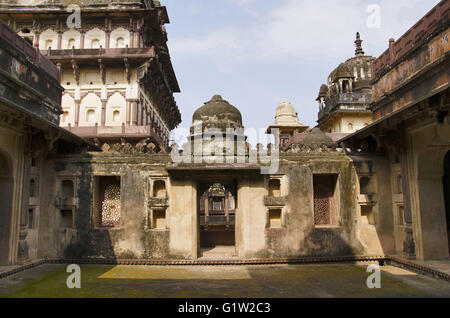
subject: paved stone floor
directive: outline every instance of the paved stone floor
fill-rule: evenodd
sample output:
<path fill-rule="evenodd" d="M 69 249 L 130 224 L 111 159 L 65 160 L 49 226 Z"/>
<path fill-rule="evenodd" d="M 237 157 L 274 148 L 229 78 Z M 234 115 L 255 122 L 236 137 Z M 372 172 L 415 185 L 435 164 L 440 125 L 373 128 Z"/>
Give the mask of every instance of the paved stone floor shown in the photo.
<path fill-rule="evenodd" d="M 366 280 L 370 273 L 366 272 L 367 265 L 339 264 L 319 264 L 314 265 L 241 266 L 196 266 L 188 267 L 82 265 L 81 270 L 81 289 L 67 289 L 66 284 L 67 274 L 65 265 L 44 265 L 0 280 L 0 297 L 245 297 L 269 297 L 280 298 L 303 297 L 450 297 L 450 282 L 421 275 L 391 266 L 383 266 L 381 276 L 381 289 L 367 289 Z"/>

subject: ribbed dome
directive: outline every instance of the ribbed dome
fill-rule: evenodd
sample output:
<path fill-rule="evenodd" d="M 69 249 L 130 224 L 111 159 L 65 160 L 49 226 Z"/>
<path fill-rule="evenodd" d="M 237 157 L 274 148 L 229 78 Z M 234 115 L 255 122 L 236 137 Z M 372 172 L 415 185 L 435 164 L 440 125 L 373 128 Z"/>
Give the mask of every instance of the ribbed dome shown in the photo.
<path fill-rule="evenodd" d="M 205 122 L 212 121 L 216 121 L 219 128 L 226 122 L 228 127 L 242 127 L 242 116 L 239 110 L 235 107 L 230 104 L 219 95 L 214 95 L 211 100 L 207 102 L 201 107 L 196 110 L 193 115 L 193 121 L 201 121 Z"/>

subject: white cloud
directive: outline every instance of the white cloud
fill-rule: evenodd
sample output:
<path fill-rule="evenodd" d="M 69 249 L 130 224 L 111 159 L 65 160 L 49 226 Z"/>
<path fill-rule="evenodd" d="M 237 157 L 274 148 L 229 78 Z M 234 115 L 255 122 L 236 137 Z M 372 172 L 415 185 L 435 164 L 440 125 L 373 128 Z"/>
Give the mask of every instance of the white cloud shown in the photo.
<path fill-rule="evenodd" d="M 174 54 L 203 56 L 210 59 L 224 60 L 228 62 L 232 60 L 257 60 L 269 58 L 273 59 L 291 57 L 302 59 L 344 58 L 351 57 L 353 52 L 352 47 L 356 31 L 361 32 L 366 51 L 380 53 L 387 48 L 388 39 L 393 36 L 397 37 L 401 35 L 431 8 L 438 0 L 427 1 L 421 0 L 383 0 L 376 2 L 381 8 L 381 29 L 368 29 L 366 23 L 367 17 L 366 8 L 371 3 L 358 0 L 322 0 L 318 1 L 284 0 L 275 8 L 259 15 L 250 21 L 245 28 L 231 25 L 220 29 L 213 29 L 204 34 L 192 34 L 183 38 L 171 38 L 171 50 Z M 238 6 L 249 8 L 254 4 L 255 0 L 227 0 Z"/>

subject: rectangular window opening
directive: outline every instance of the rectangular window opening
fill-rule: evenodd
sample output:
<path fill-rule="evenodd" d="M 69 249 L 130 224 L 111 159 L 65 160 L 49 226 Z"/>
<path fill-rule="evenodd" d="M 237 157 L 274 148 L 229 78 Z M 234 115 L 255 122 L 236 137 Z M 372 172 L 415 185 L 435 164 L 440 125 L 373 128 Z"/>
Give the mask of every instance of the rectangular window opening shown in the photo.
<path fill-rule="evenodd" d="M 120 225 L 121 211 L 121 181 L 120 176 L 97 176 L 95 179 L 94 202 L 94 215 L 96 227 L 116 227 Z"/>
<path fill-rule="evenodd" d="M 314 208 L 314 225 L 337 225 L 337 211 L 336 192 L 336 188 L 338 176 L 337 174 L 332 174 L 320 175 L 313 175 Z"/>
<path fill-rule="evenodd" d="M 164 210 L 153 210 L 152 224 L 152 228 L 155 229 L 165 229 L 166 227 L 166 211 Z"/>
<path fill-rule="evenodd" d="M 281 228 L 282 226 L 281 218 L 282 210 L 280 209 L 273 209 L 269 210 L 269 228 Z"/>
<path fill-rule="evenodd" d="M 66 209 L 68 210 L 60 210 L 61 216 L 61 228 L 73 228 L 73 210 Z"/>

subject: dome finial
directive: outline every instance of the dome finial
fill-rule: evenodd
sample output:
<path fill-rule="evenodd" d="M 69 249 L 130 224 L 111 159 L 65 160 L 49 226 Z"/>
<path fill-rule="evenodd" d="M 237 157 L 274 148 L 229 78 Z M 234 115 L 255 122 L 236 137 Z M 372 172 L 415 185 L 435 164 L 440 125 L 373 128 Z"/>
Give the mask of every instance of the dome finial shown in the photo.
<path fill-rule="evenodd" d="M 365 54 L 362 47 L 362 43 L 363 41 L 361 40 L 359 32 L 356 33 L 356 38 L 355 43 L 354 41 L 356 47 L 355 54 L 357 56 L 361 56 Z"/>
<path fill-rule="evenodd" d="M 212 101 L 216 102 L 221 101 L 223 100 L 222 96 L 217 94 L 213 96 L 211 100 Z"/>

